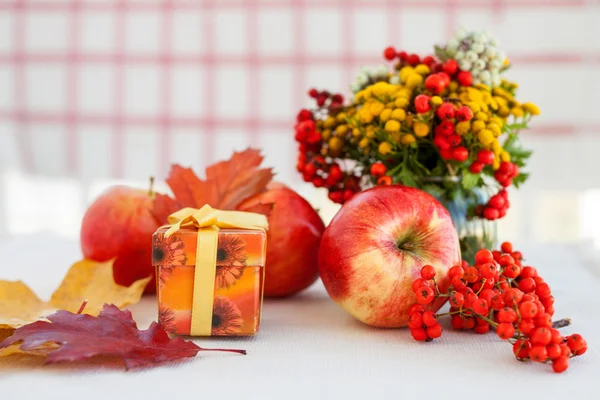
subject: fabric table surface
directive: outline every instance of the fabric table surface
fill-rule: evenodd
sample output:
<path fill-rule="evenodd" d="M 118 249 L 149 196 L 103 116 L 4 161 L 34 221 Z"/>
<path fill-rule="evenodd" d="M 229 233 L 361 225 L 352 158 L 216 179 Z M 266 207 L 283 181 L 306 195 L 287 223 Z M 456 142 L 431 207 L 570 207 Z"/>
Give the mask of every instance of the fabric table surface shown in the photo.
<path fill-rule="evenodd" d="M 302 294 L 286 299 L 265 301 L 261 328 L 254 338 L 201 338 L 194 341 L 202 347 L 246 348 L 248 355 L 206 352 L 193 359 L 152 369 L 125 371 L 121 365 L 88 364 L 44 366 L 34 360 L 0 359 L 0 392 L 2 398 L 87 399 L 237 399 L 347 399 L 386 398 L 403 399 L 443 397 L 447 399 L 483 398 L 494 399 L 542 398 L 551 399 L 598 399 L 600 388 L 600 312 L 600 281 L 577 261 L 573 252 L 565 247 L 531 245 L 522 249 L 529 263 L 535 266 L 549 283 L 556 298 L 556 317 L 571 317 L 573 326 L 562 329 L 566 333 L 580 332 L 589 342 L 589 350 L 583 357 L 573 360 L 565 374 L 554 374 L 549 365 L 516 362 L 509 344 L 498 339 L 495 334 L 480 335 L 452 331 L 446 321 L 442 338 L 431 343 L 415 343 L 407 329 L 375 329 L 356 321 L 330 300 L 320 281 Z M 5 239 L 0 247 L 0 278 L 11 280 L 23 280 L 42 298 L 47 299 L 60 282 L 68 267 L 81 256 L 77 242 L 50 236 L 39 235 Z M 145 329 L 156 317 L 156 298 L 148 297 L 130 308 L 139 326 Z"/>

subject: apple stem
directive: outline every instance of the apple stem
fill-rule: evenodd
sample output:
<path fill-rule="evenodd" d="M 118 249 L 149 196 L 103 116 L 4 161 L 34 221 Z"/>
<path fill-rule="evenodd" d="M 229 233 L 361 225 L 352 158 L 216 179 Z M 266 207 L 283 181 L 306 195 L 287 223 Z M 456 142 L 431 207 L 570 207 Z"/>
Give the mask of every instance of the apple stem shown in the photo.
<path fill-rule="evenodd" d="M 151 198 L 154 194 L 154 189 L 153 191 L 155 179 L 153 176 L 150 176 L 149 181 L 150 181 L 148 194 Z"/>

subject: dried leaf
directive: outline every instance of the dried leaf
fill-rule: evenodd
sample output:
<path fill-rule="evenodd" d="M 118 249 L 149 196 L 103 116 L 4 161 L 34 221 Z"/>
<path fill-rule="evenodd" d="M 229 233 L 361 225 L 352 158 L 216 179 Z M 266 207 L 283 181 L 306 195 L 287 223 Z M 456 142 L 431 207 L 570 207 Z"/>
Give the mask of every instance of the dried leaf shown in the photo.
<path fill-rule="evenodd" d="M 157 195 L 155 200 L 153 213 L 156 219 L 161 222 L 165 222 L 169 214 L 183 207 L 192 207 L 199 208 L 207 204 L 219 209 L 230 210 L 235 210 L 242 201 L 264 191 L 273 177 L 272 169 L 268 168 L 259 168 L 263 158 L 258 150 L 248 149 L 242 152 L 236 152 L 229 160 L 220 162 L 208 167 L 206 171 L 206 180 L 199 179 L 190 168 L 185 168 L 174 164 L 166 181 L 174 195 L 174 199 L 164 195 Z"/>
<path fill-rule="evenodd" d="M 191 342 L 178 338 L 170 338 L 165 330 L 154 321 L 147 330 L 139 330 L 129 311 L 122 311 L 113 305 L 105 305 L 97 317 L 83 314 L 76 314 L 61 310 L 48 317 L 48 321 L 38 321 L 17 329 L 12 336 L 0 343 L 0 356 L 18 353 L 46 355 L 46 363 L 52 363 L 70 361 L 78 361 L 97 356 L 119 357 L 123 360 L 127 368 L 147 367 L 166 362 L 194 356 L 200 351 L 206 350 L 223 351 L 245 354 L 244 350 L 204 349 Z"/>
<path fill-rule="evenodd" d="M 88 260 L 83 260 L 74 264 L 66 274 L 64 280 L 54 293 L 49 302 L 42 301 L 22 282 L 0 281 L 0 338 L 10 335 L 13 329 L 44 318 L 59 309 L 76 312 L 84 301 L 88 301 L 85 313 L 92 315 L 97 315 L 105 303 L 109 302 L 121 307 L 136 303 L 140 300 L 142 294 L 151 277 L 146 278 L 136 281 L 129 287 L 120 286 L 114 282 L 112 268 L 112 261 L 101 263 Z"/>

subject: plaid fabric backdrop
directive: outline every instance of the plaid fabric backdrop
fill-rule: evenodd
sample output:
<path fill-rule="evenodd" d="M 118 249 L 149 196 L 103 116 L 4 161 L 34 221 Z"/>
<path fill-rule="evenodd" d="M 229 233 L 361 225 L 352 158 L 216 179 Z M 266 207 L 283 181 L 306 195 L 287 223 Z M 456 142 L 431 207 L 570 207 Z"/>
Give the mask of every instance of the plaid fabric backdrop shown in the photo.
<path fill-rule="evenodd" d="M 534 172 L 529 194 L 539 189 L 560 190 L 600 188 L 595 168 L 600 142 L 600 40 L 600 0 L 561 0 L 244 0 L 1 0 L 0 5 L 0 168 L 12 168 L 32 175 L 66 176 L 85 181 L 107 178 L 145 179 L 150 175 L 164 177 L 172 161 L 198 169 L 249 145 L 263 147 L 268 163 L 275 166 L 280 179 L 310 194 L 295 173 L 295 148 L 292 130 L 296 110 L 307 103 L 306 90 L 312 86 L 345 92 L 360 65 L 383 63 L 382 50 L 388 45 L 414 52 L 430 52 L 433 44 L 444 42 L 460 24 L 470 29 L 489 29 L 498 39 L 515 67 L 507 75 L 521 84 L 519 97 L 540 105 L 543 115 L 523 138 L 537 152 L 529 169 Z"/>

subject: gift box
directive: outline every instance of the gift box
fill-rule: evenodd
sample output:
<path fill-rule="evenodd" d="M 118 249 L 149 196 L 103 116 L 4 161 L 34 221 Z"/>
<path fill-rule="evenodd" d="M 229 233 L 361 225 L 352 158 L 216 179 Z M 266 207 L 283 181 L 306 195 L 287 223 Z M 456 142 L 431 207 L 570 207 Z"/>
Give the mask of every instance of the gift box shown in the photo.
<path fill-rule="evenodd" d="M 244 336 L 256 334 L 260 323 L 266 252 L 266 218 L 258 214 L 215 210 L 206 206 L 199 210 L 185 209 L 168 217 L 170 224 L 159 228 L 153 236 L 153 264 L 156 268 L 159 323 L 169 332 L 183 335 L 204 336 Z"/>

